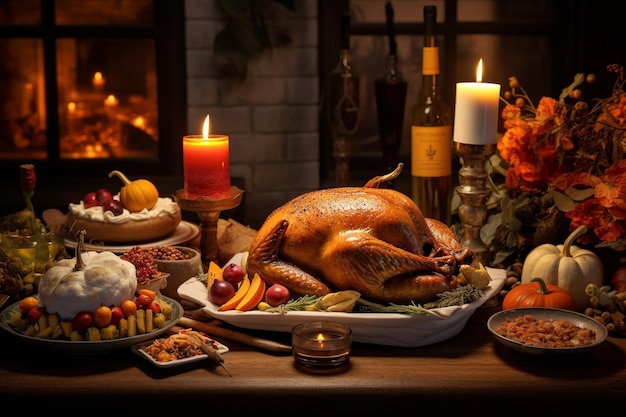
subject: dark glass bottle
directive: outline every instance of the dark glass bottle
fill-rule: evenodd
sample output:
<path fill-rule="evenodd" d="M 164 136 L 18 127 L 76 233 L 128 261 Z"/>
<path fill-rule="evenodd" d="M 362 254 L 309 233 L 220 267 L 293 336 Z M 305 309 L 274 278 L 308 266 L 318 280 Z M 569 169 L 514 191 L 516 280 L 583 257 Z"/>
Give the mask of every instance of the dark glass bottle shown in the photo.
<path fill-rule="evenodd" d="M 331 132 L 333 139 L 333 156 L 335 163 L 335 172 L 336 182 L 338 186 L 348 185 L 350 176 L 350 159 L 353 153 L 354 141 L 354 135 L 357 130 L 359 122 L 359 77 L 353 73 L 350 51 L 350 14 L 343 14 L 341 18 L 341 47 L 338 62 L 331 73 L 329 83 L 329 120 Z"/>
<path fill-rule="evenodd" d="M 413 111 L 411 134 L 411 157 L 412 197 L 423 213 L 425 217 L 435 218 L 447 224 L 451 223 L 450 213 L 451 209 L 452 119 L 450 107 L 441 96 L 438 83 L 439 79 L 439 52 L 436 42 L 435 28 L 436 22 L 436 6 L 424 6 L 425 33 L 423 50 L 422 73 L 422 87 L 420 97 Z"/>
<path fill-rule="evenodd" d="M 384 162 L 384 168 L 389 172 L 396 168 L 398 161 L 398 154 L 402 140 L 407 83 L 403 78 L 398 69 L 397 46 L 395 38 L 395 30 L 393 20 L 394 15 L 391 3 L 386 2 L 386 17 L 389 42 L 389 52 L 386 58 L 385 72 L 382 78 L 375 80 L 375 95 L 376 99 L 378 127 Z"/>

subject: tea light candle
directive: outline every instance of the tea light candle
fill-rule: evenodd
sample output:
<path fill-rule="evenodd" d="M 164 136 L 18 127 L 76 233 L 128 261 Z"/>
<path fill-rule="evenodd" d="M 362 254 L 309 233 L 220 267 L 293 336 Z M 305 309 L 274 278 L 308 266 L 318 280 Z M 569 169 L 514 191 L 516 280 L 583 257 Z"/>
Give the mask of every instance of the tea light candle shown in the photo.
<path fill-rule="evenodd" d="M 184 191 L 187 199 L 194 199 L 205 197 L 211 200 L 221 200 L 231 198 L 229 164 L 229 137 L 224 135 L 209 135 L 209 128 L 210 119 L 207 114 L 203 127 L 203 135 L 186 135 L 183 139 Z"/>
<path fill-rule="evenodd" d="M 336 370 L 348 364 L 351 352 L 352 332 L 349 326 L 341 323 L 326 321 L 303 322 L 292 329 L 292 346 L 295 363 L 302 368 L 307 370 L 324 372 Z"/>
<path fill-rule="evenodd" d="M 496 144 L 497 138 L 500 88 L 500 84 L 486 83 L 482 82 L 483 63 L 481 58 L 477 67 L 477 82 L 467 82 L 457 83 L 455 111 L 454 142 L 477 145 Z"/>

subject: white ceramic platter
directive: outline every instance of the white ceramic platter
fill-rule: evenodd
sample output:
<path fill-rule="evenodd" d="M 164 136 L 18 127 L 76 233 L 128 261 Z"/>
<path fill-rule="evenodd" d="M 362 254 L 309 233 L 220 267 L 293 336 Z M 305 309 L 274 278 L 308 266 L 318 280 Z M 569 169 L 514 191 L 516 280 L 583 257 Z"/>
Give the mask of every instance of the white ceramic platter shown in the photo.
<path fill-rule="evenodd" d="M 349 325 L 352 329 L 354 341 L 382 345 L 408 347 L 417 347 L 436 343 L 450 338 L 461 332 L 473 312 L 487 300 L 498 293 L 504 284 L 506 274 L 505 270 L 488 268 L 492 280 L 483 298 L 472 303 L 459 306 L 432 309 L 430 315 L 412 315 L 392 313 L 356 313 L 291 311 L 285 314 L 264 312 L 257 310 L 244 312 L 230 311 L 217 312 L 217 306 L 208 300 L 206 285 L 194 277 L 183 283 L 178 289 L 179 296 L 200 305 L 205 314 L 241 328 L 285 332 L 290 332 L 294 326 L 302 322 L 321 319 L 339 322 Z"/>
<path fill-rule="evenodd" d="M 153 341 L 148 341 L 131 346 L 133 353 L 145 359 L 157 367 L 162 368 L 172 368 L 179 367 L 206 360 L 209 356 L 206 354 L 202 354 L 186 358 L 165 362 L 160 362 L 156 360 L 150 355 L 143 350 L 143 348 L 149 346 Z M 225 345 L 217 341 L 213 341 L 213 343 L 217 349 L 216 349 L 219 354 L 223 354 L 229 351 L 229 348 Z"/>
<path fill-rule="evenodd" d="M 556 354 L 575 354 L 584 352 L 595 347 L 604 342 L 608 335 L 607 329 L 600 323 L 592 318 L 576 312 L 561 309 L 547 308 L 517 308 L 498 312 L 490 317 L 487 324 L 489 330 L 499 342 L 517 351 L 527 354 L 533 355 Z M 508 320 L 512 321 L 519 317 L 525 315 L 530 315 L 536 319 L 553 320 L 564 320 L 574 325 L 593 330 L 596 335 L 595 341 L 589 345 L 574 347 L 543 347 L 526 344 L 507 338 L 497 333 L 497 328 L 504 322 Z"/>
<path fill-rule="evenodd" d="M 153 339 L 166 332 L 179 321 L 184 312 L 182 306 L 176 301 L 168 297 L 161 295 L 161 297 L 172 306 L 172 315 L 164 327 L 151 332 L 135 336 L 110 340 L 96 341 L 76 341 L 45 339 L 28 336 L 9 325 L 10 318 L 13 313 L 19 311 L 19 301 L 5 308 L 0 314 L 0 327 L 12 335 L 27 342 L 45 349 L 51 349 L 63 353 L 84 355 L 101 354 L 123 348 L 129 347 L 138 343 Z"/>
<path fill-rule="evenodd" d="M 181 221 L 174 232 L 169 236 L 158 241 L 119 245 L 91 244 L 85 241 L 84 250 L 87 251 L 109 251 L 115 253 L 122 254 L 136 246 L 165 246 L 178 245 L 186 243 L 197 237 L 199 235 L 200 231 L 198 226 L 192 223 L 184 221 Z M 64 241 L 66 247 L 73 249 L 75 249 L 77 245 L 76 240 L 72 237 L 66 237 Z"/>

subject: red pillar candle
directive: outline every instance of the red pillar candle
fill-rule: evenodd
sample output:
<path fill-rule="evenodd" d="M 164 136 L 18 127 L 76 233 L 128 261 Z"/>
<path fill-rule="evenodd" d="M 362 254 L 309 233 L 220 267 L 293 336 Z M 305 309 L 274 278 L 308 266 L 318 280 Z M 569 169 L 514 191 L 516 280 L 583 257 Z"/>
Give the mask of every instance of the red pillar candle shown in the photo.
<path fill-rule="evenodd" d="M 200 197 L 205 197 L 212 200 L 223 200 L 231 197 L 229 165 L 229 137 L 224 135 L 209 135 L 209 116 L 207 116 L 203 129 L 203 135 L 188 135 L 183 138 L 184 191 L 187 199 L 196 199 Z"/>

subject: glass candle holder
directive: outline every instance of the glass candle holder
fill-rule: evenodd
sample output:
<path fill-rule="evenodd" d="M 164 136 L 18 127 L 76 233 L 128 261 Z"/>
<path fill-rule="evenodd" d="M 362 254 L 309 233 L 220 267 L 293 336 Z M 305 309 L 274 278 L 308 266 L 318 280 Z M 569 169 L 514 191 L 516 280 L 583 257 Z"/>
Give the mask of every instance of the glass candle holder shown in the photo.
<path fill-rule="evenodd" d="M 308 371 L 321 372 L 330 372 L 338 370 L 348 364 L 351 352 L 352 336 L 352 332 L 350 327 L 341 323 L 326 321 L 314 321 L 310 322 L 305 322 L 295 326 L 292 330 L 292 347 L 294 359 L 297 366 Z"/>

